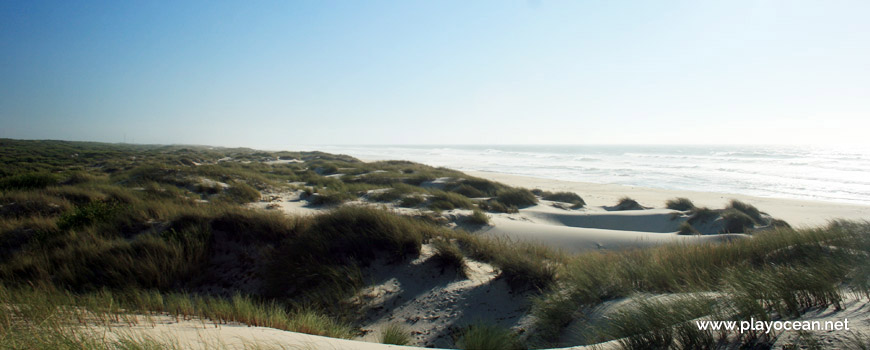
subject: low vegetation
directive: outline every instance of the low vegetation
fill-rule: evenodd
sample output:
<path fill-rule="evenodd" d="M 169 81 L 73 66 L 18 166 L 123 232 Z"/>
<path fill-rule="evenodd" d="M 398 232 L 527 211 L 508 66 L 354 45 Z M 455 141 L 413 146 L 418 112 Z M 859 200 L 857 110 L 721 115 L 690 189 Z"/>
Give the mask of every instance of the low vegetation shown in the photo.
<path fill-rule="evenodd" d="M 690 211 L 696 209 L 696 208 L 693 202 L 687 198 L 678 197 L 680 198 L 669 199 L 665 202 L 666 208 L 669 209 L 681 211 Z"/>
<path fill-rule="evenodd" d="M 501 349 L 508 350 L 525 348 L 513 332 L 507 329 L 492 325 L 484 324 L 474 324 L 466 328 L 461 334 L 457 342 L 458 348 L 471 350 L 484 349 Z"/>
<path fill-rule="evenodd" d="M 409 345 L 412 339 L 409 331 L 400 324 L 396 323 L 390 323 L 382 328 L 380 336 L 380 342 L 384 344 L 403 345 Z"/>
<path fill-rule="evenodd" d="M 431 259 L 443 269 L 451 269 L 456 272 L 459 276 L 466 276 L 466 263 L 464 254 L 455 242 L 442 238 L 431 240 L 431 243 L 435 252 Z"/>
<path fill-rule="evenodd" d="M 623 197 L 619 199 L 614 209 L 619 211 L 630 210 L 639 210 L 648 209 L 641 205 L 635 200 L 628 197 Z"/>
<path fill-rule="evenodd" d="M 513 348 L 554 345 L 563 332 L 583 332 L 588 343 L 616 339 L 625 348 L 663 347 L 710 348 L 711 335 L 686 326 L 690 320 L 705 316 L 726 320 L 792 318 L 812 307 L 838 306 L 848 294 L 870 299 L 870 269 L 865 261 L 870 252 L 870 224 L 838 221 L 821 228 L 794 229 L 745 203 L 733 201 L 724 209 L 699 208 L 680 198 L 668 202 L 667 207 L 690 215 L 679 231 L 683 234 L 695 234 L 697 228 L 721 222 L 726 232 L 752 232 L 751 238 L 704 245 L 672 245 L 616 251 L 595 251 L 570 255 L 536 245 L 477 235 L 439 225 L 437 210 L 472 210 L 467 222 L 483 225 L 490 221 L 486 212 L 511 212 L 538 202 L 533 192 L 467 176 L 452 170 L 399 161 L 363 163 L 349 157 L 316 152 L 275 152 L 183 146 L 143 146 L 0 139 L 0 297 L 7 311 L 0 313 L 0 349 L 144 348 L 166 346 L 164 339 L 99 339 L 82 330 L 112 322 L 138 323 L 133 315 L 167 314 L 183 319 L 203 319 L 216 324 L 235 322 L 344 338 L 360 335 L 351 296 L 366 282 L 366 271 L 373 262 L 398 263 L 419 255 L 424 243 L 432 243 L 438 265 L 462 272 L 469 259 L 492 264 L 514 292 L 533 297 L 534 327 L 522 335 L 490 325 L 475 325 L 456 333 L 456 345 L 466 348 Z M 245 204 L 277 190 L 304 190 L 311 205 L 336 205 L 320 215 L 293 217 L 270 211 L 249 209 Z M 607 322 L 592 326 L 579 317 L 587 310 L 627 297 L 629 307 L 608 315 Z M 413 217 L 381 208 L 337 204 L 356 199 L 420 209 Z M 397 324 L 382 329 L 381 342 L 409 345 L 413 339 Z M 714 340 L 763 346 L 771 341 L 762 335 L 732 335 Z M 572 193 L 537 193 L 540 198 L 583 206 L 582 198 Z M 625 198 L 617 207 L 643 209 L 636 201 Z M 268 163 L 280 159 L 299 160 L 291 163 Z"/>
<path fill-rule="evenodd" d="M 586 204 L 584 200 L 577 194 L 573 192 L 555 192 L 541 191 L 538 195 L 542 197 L 542 199 L 546 200 L 562 202 L 571 204 L 573 209 L 578 209 L 584 207 Z"/>

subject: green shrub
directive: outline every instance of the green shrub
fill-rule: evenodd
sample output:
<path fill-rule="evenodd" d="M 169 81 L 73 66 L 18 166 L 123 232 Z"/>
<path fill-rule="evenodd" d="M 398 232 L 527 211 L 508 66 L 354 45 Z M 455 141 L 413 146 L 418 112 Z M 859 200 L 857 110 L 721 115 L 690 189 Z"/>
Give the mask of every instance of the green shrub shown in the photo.
<path fill-rule="evenodd" d="M 513 206 L 518 208 L 522 208 L 534 205 L 537 203 L 537 198 L 529 190 L 520 188 L 513 188 L 509 189 L 499 190 L 496 200 L 506 206 Z"/>
<path fill-rule="evenodd" d="M 674 210 L 682 211 L 686 211 L 693 210 L 696 208 L 692 201 L 686 198 L 680 197 L 672 199 L 666 201 L 666 208 Z"/>

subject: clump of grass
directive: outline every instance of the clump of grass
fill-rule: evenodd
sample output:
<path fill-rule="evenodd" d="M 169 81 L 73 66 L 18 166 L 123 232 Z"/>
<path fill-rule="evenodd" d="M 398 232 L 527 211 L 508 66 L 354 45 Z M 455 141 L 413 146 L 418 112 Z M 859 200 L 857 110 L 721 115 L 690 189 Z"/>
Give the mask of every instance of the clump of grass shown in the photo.
<path fill-rule="evenodd" d="M 462 332 L 460 337 L 455 344 L 461 349 L 488 350 L 502 350 L 521 349 L 523 346 L 516 336 L 511 330 L 497 326 L 488 324 L 474 324 L 469 326 Z"/>
<path fill-rule="evenodd" d="M 470 216 L 466 217 L 466 222 L 467 222 L 473 225 L 488 225 L 490 221 L 489 217 L 486 213 L 479 209 L 475 208 Z"/>
<path fill-rule="evenodd" d="M 222 192 L 222 199 L 230 201 L 234 203 L 242 204 L 256 201 L 260 199 L 261 194 L 258 190 L 247 184 L 242 182 L 235 182 L 227 189 Z"/>
<path fill-rule="evenodd" d="M 501 203 L 508 207 L 513 206 L 517 208 L 522 208 L 534 205 L 537 203 L 537 199 L 531 191 L 521 188 L 510 188 L 508 189 L 504 189 L 499 191 L 495 199 L 500 203 Z"/>
<path fill-rule="evenodd" d="M 687 221 L 681 223 L 678 230 L 678 234 L 681 235 L 699 235 L 700 233 Z"/>
<path fill-rule="evenodd" d="M 320 206 L 339 205 L 356 197 L 347 192 L 333 190 L 327 189 L 321 189 L 316 193 L 311 195 L 308 200 L 311 205 Z"/>
<path fill-rule="evenodd" d="M 483 197 L 487 195 L 476 188 L 466 184 L 462 184 L 450 190 L 451 191 L 462 195 L 469 198 L 474 198 Z"/>
<path fill-rule="evenodd" d="M 497 200 L 491 199 L 490 200 L 478 202 L 478 207 L 482 210 L 491 212 L 508 213 L 516 213 L 520 210 L 515 206 L 509 206 L 502 203 Z"/>
<path fill-rule="evenodd" d="M 690 224 L 705 223 L 716 219 L 719 215 L 719 211 L 711 209 L 707 207 L 697 207 L 691 210 L 691 215 L 688 221 Z"/>
<path fill-rule="evenodd" d="M 687 198 L 679 197 L 673 199 L 667 200 L 665 203 L 667 209 L 682 211 L 690 211 L 696 208 L 693 202 Z"/>
<path fill-rule="evenodd" d="M 633 304 L 609 316 L 603 330 L 598 330 L 597 340 L 602 340 L 618 339 L 619 344 L 625 349 L 667 349 L 671 348 L 686 349 L 714 349 L 716 344 L 715 336 L 711 330 L 699 330 L 692 320 L 701 316 L 708 315 L 715 304 L 713 300 L 702 297 L 682 297 L 677 300 L 668 302 L 651 299 L 633 299 Z"/>
<path fill-rule="evenodd" d="M 290 317 L 290 321 L 287 330 L 314 335 L 319 335 L 336 338 L 343 338 L 348 339 L 354 336 L 355 333 L 349 325 L 336 321 L 329 317 L 310 309 L 304 309 L 297 312 Z"/>
<path fill-rule="evenodd" d="M 543 191 L 540 195 L 543 199 L 548 200 L 568 203 L 572 204 L 572 209 L 578 209 L 584 207 L 586 204 L 584 200 L 580 196 L 575 193 L 571 192 L 549 192 Z"/>
<path fill-rule="evenodd" d="M 754 222 L 758 223 L 762 223 L 765 221 L 763 217 L 761 212 L 755 207 L 750 204 L 742 202 L 733 198 L 726 207 L 726 209 L 733 209 L 742 213 L 750 217 Z"/>
<path fill-rule="evenodd" d="M 439 265 L 442 269 L 446 268 L 450 268 L 456 271 L 458 275 L 465 277 L 466 264 L 465 257 L 459 247 L 452 241 L 440 238 L 431 240 L 435 253 L 432 258 L 435 263 Z"/>
<path fill-rule="evenodd" d="M 418 206 L 426 201 L 425 197 L 424 197 L 420 195 L 411 195 L 405 197 L 400 200 L 399 205 L 399 206 L 404 207 L 410 208 Z"/>
<path fill-rule="evenodd" d="M 471 209 L 473 206 L 473 202 L 468 198 L 460 194 L 441 191 L 434 191 L 433 196 L 429 198 L 428 207 L 433 210 L 450 210 L 458 208 L 463 209 Z"/>
<path fill-rule="evenodd" d="M 411 337 L 410 332 L 401 325 L 397 323 L 391 323 L 384 326 L 381 330 L 380 341 L 382 344 L 405 345 L 409 345 L 411 342 Z"/>
<path fill-rule="evenodd" d="M 752 229 L 753 229 L 756 223 L 754 219 L 748 215 L 740 211 L 732 209 L 729 209 L 724 211 L 721 215 L 724 222 L 724 226 L 722 230 L 723 233 L 747 233 Z"/>
<path fill-rule="evenodd" d="M 621 211 L 628 210 L 642 210 L 647 209 L 642 206 L 635 200 L 628 197 L 622 197 L 618 202 L 614 209 Z"/>
<path fill-rule="evenodd" d="M 502 239 L 496 239 L 467 235 L 460 235 L 459 239 L 464 249 L 471 257 L 490 262 L 501 270 L 499 278 L 504 278 L 513 289 L 526 289 L 545 290 L 556 281 L 556 264 L 552 261 L 556 256 L 549 250 L 533 244 L 516 242 Z"/>

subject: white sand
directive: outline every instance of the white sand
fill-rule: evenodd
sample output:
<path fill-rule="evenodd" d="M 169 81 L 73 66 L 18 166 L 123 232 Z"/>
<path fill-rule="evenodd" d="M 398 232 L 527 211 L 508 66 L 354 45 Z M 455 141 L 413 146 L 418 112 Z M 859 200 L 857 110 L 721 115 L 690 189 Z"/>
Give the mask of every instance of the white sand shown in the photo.
<path fill-rule="evenodd" d="M 538 188 L 550 191 L 565 191 L 576 192 L 591 206 L 604 206 L 613 205 L 622 197 L 627 196 L 636 200 L 642 205 L 662 208 L 666 200 L 678 197 L 690 198 L 698 206 L 707 206 L 714 209 L 724 207 L 730 199 L 737 199 L 751 204 L 777 218 L 783 219 L 796 227 L 825 225 L 830 219 L 870 220 L 870 206 L 866 206 L 827 202 L 757 197 L 744 195 L 658 189 L 608 184 L 599 184 L 546 179 L 488 172 L 465 171 L 470 175 L 504 183 L 508 185 L 533 189 Z"/>

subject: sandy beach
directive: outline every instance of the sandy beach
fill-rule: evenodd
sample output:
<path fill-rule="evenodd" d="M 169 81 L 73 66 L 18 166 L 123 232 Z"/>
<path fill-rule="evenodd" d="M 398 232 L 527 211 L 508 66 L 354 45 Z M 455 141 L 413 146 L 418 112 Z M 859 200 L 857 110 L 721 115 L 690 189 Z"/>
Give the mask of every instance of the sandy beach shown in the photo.
<path fill-rule="evenodd" d="M 552 191 L 565 191 L 576 192 L 585 200 L 588 206 L 606 206 L 615 204 L 620 198 L 627 196 L 637 200 L 640 204 L 656 208 L 662 208 L 666 200 L 678 197 L 687 197 L 699 206 L 707 206 L 711 208 L 723 208 L 730 199 L 737 199 L 751 204 L 774 217 L 782 219 L 796 227 L 825 225 L 831 219 L 870 220 L 870 206 L 776 198 L 766 198 L 735 194 L 657 189 L 630 186 L 564 181 L 489 172 L 466 171 L 467 174 L 503 183 L 507 185 Z"/>

